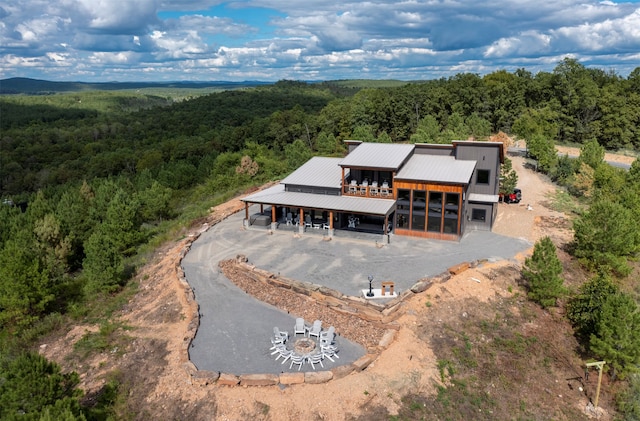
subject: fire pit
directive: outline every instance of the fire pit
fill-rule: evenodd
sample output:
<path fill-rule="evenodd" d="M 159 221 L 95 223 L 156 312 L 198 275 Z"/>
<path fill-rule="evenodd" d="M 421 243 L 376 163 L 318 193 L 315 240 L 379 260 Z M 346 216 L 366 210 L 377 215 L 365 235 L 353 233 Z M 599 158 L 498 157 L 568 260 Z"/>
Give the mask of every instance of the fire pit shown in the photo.
<path fill-rule="evenodd" d="M 314 351 L 316 347 L 316 342 L 309 338 L 302 338 L 295 341 L 293 348 L 296 353 L 301 355 L 308 354 Z"/>

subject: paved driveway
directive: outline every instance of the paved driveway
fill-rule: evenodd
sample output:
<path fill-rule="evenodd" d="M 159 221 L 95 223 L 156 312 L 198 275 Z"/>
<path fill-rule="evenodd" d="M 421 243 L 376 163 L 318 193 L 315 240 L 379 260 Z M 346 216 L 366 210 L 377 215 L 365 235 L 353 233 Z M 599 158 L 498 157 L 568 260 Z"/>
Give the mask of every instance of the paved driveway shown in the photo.
<path fill-rule="evenodd" d="M 242 229 L 243 211 L 214 226 L 196 240 L 182 263 L 187 280 L 193 288 L 200 307 L 201 323 L 190 350 L 191 361 L 200 369 L 238 374 L 259 373 L 278 373 L 289 370 L 289 364 L 282 365 L 269 354 L 270 340 L 274 326 L 292 332 L 296 317 L 253 298 L 238 288 L 219 272 L 218 261 L 245 254 L 251 263 L 261 268 L 291 278 L 328 286 L 349 295 L 360 295 L 362 290 L 368 288 L 368 275 L 374 276 L 374 287 L 379 287 L 379 281 L 391 280 L 395 282 L 397 292 L 407 289 L 422 277 L 435 275 L 458 263 L 482 259 L 498 260 L 511 259 L 518 253 L 531 247 L 528 241 L 475 230 L 465 235 L 460 242 L 453 242 L 411 238 L 391 235 L 389 244 L 383 236 L 363 235 L 352 238 L 348 232 L 337 231 L 333 241 L 322 241 L 322 231 L 312 231 L 298 239 L 290 232 L 278 231 L 269 236 L 264 229 Z M 325 368 L 349 363 L 364 355 L 365 351 L 361 346 L 339 337 L 337 342 L 340 358 L 334 363 L 325 360 Z M 302 370 L 312 370 L 306 364 Z"/>

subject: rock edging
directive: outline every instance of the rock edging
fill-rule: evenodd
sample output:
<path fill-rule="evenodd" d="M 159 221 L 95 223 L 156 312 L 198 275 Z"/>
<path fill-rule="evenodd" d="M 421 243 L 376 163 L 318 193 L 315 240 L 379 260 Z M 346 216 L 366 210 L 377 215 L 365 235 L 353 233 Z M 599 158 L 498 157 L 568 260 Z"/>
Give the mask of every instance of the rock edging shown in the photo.
<path fill-rule="evenodd" d="M 230 373 L 215 372 L 197 369 L 189 359 L 188 350 L 199 328 L 199 308 L 194 293 L 187 280 L 181 264 L 182 260 L 190 250 L 191 244 L 212 226 L 242 209 L 238 208 L 228 213 L 219 216 L 205 223 L 203 228 L 195 234 L 190 235 L 176 263 L 176 277 L 183 291 L 186 305 L 190 310 L 190 322 L 183 341 L 183 367 L 193 383 L 203 387 L 212 384 L 231 386 L 263 386 L 305 384 L 320 384 L 344 377 L 352 373 L 363 371 L 377 359 L 379 355 L 394 342 L 399 325 L 393 323 L 402 313 L 403 302 L 414 294 L 419 294 L 427 290 L 436 283 L 443 283 L 449 280 L 451 276 L 478 265 L 478 262 L 463 262 L 434 277 L 420 279 L 411 287 L 384 305 L 356 297 L 346 296 L 340 292 L 324 286 L 285 278 L 255 267 L 249 264 L 246 256 L 238 255 L 235 260 L 235 266 L 253 280 L 268 283 L 273 286 L 289 289 L 331 307 L 336 311 L 385 325 L 387 329 L 375 349 L 368 349 L 368 353 L 352 363 L 336 367 L 330 370 L 298 373 L 292 372 L 277 374 L 261 373 L 237 375 Z"/>

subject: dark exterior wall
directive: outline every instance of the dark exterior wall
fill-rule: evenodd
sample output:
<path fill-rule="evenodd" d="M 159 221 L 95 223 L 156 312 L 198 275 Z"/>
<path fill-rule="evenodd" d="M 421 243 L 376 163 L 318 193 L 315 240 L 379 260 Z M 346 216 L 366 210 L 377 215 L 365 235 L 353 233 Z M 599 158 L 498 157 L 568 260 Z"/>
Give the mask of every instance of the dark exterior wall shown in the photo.
<path fill-rule="evenodd" d="M 491 204 L 468 202 L 465 207 L 465 231 L 475 230 L 490 231 L 497 212 L 497 204 Z M 483 222 L 473 218 L 475 208 L 476 211 L 484 211 L 485 219 Z"/>
<path fill-rule="evenodd" d="M 415 144 L 414 154 L 432 155 L 445 156 L 454 156 L 454 149 L 452 145 L 442 145 L 420 144 Z"/>
<path fill-rule="evenodd" d="M 340 189 L 338 188 L 333 189 L 326 187 L 319 187 L 299 185 L 295 185 L 287 184 L 285 187 L 285 191 L 292 192 L 311 193 L 315 194 L 332 195 L 340 195 Z"/>
<path fill-rule="evenodd" d="M 470 193 L 497 195 L 499 191 L 500 163 L 500 151 L 499 147 L 486 145 L 485 146 L 475 145 L 458 144 L 456 147 L 456 159 L 461 160 L 472 160 L 477 162 L 476 168 L 472 177 L 469 190 Z M 483 171 L 489 171 L 489 175 L 488 184 L 478 184 L 478 174 Z"/>

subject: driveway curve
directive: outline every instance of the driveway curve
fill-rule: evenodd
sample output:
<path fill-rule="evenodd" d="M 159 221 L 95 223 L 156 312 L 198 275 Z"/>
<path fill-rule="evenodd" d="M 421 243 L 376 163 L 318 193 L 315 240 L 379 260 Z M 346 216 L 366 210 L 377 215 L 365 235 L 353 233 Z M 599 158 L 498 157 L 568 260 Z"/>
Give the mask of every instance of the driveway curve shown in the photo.
<path fill-rule="evenodd" d="M 350 295 L 361 295 L 362 290 L 368 288 L 368 275 L 374 276 L 374 286 L 379 288 L 379 281 L 394 281 L 397 291 L 407 290 L 420 278 L 436 275 L 461 262 L 479 260 L 507 260 L 532 246 L 529 241 L 481 231 L 473 231 L 465 235 L 460 242 L 439 241 L 396 236 L 391 235 L 388 244 L 385 236 L 355 235 L 349 232 L 337 231 L 333 241 L 324 241 L 321 232 L 309 232 L 300 237 L 278 229 L 270 236 L 265 229 L 242 229 L 243 212 L 239 212 L 213 226 L 196 240 L 182 262 L 186 278 L 193 289 L 200 309 L 200 326 L 190 349 L 190 358 L 198 369 L 237 374 L 264 373 L 278 373 L 297 370 L 295 366 L 290 371 L 289 364 L 281 364 L 270 355 L 270 340 L 274 326 L 292 333 L 296 317 L 260 301 L 245 293 L 223 275 L 218 267 L 218 262 L 243 253 L 257 267 L 294 279 L 324 285 Z M 339 359 L 334 362 L 324 360 L 325 369 L 352 362 L 366 353 L 363 347 L 338 336 Z M 311 367 L 304 365 L 303 370 L 310 371 Z"/>

